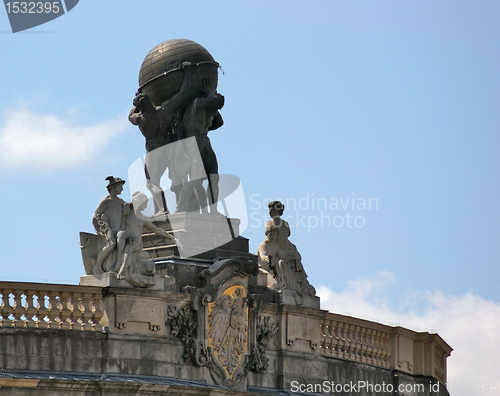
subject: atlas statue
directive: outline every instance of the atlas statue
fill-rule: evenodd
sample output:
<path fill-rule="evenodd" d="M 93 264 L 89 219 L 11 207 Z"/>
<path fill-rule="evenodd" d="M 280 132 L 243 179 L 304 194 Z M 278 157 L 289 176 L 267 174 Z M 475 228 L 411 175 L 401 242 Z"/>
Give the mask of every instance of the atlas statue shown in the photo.
<path fill-rule="evenodd" d="M 155 216 L 169 214 L 165 194 L 161 186 L 161 179 L 167 171 L 171 184 L 170 189 L 176 196 L 176 212 L 196 212 L 218 214 L 217 206 L 219 191 L 218 163 L 207 133 L 224 125 L 219 110 L 224 106 L 224 97 L 217 92 L 218 70 L 219 65 L 204 47 L 190 40 L 178 39 L 163 42 L 152 49 L 144 60 L 139 76 L 139 88 L 133 101 L 134 106 L 129 114 L 129 121 L 138 127 L 145 138 L 146 147 L 145 166 L 146 185 L 152 194 L 155 208 Z M 207 180 L 206 190 L 202 185 Z"/>

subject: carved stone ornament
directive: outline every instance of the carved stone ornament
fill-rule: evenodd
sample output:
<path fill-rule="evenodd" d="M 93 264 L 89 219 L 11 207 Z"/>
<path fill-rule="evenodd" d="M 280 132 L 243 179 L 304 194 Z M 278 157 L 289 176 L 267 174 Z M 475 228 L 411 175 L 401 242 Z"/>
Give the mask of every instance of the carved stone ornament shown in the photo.
<path fill-rule="evenodd" d="M 248 350 L 248 311 L 246 289 L 241 285 L 236 285 L 225 289 L 220 298 L 216 301 L 207 304 L 207 311 L 208 321 L 207 325 L 208 335 L 208 346 L 213 356 L 215 362 L 224 372 L 226 379 L 232 380 L 236 370 L 241 364 L 245 355 Z"/>
<path fill-rule="evenodd" d="M 253 347 L 248 361 L 248 368 L 253 371 L 258 372 L 266 371 L 269 366 L 269 358 L 266 356 L 267 346 L 270 341 L 277 333 L 279 329 L 278 325 L 274 323 L 271 317 L 264 316 L 260 316 L 257 324 L 256 333 L 256 346 Z"/>
<path fill-rule="evenodd" d="M 170 326 L 171 334 L 179 338 L 184 343 L 184 348 L 183 359 L 186 361 L 193 362 L 195 357 L 195 347 L 197 332 L 197 318 L 194 311 L 190 308 L 186 306 L 177 310 L 175 306 L 168 306 L 167 313 L 168 318 L 166 323 Z"/>
<path fill-rule="evenodd" d="M 214 383 L 230 388 L 235 388 L 241 385 L 247 376 L 249 368 L 248 363 L 251 350 L 258 349 L 256 337 L 256 326 L 258 315 L 258 297 L 248 293 L 248 280 L 251 275 L 256 275 L 258 271 L 258 266 L 255 260 L 244 258 L 218 260 L 207 269 L 200 274 L 202 288 L 186 287 L 184 291 L 191 294 L 192 310 L 197 312 L 197 320 L 198 326 L 196 334 L 192 334 L 196 339 L 194 344 L 185 337 L 185 345 L 194 345 L 194 355 L 192 360 L 195 365 L 208 367 Z M 186 327 L 178 326 L 179 319 L 170 323 L 180 329 Z M 179 314 L 172 311 L 172 315 L 181 316 Z M 189 316 L 187 311 L 185 317 Z"/>

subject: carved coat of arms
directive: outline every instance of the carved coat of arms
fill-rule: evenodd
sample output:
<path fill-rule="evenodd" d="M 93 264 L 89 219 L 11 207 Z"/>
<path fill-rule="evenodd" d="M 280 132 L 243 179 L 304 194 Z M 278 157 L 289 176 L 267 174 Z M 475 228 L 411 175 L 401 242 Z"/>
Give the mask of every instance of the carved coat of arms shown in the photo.
<path fill-rule="evenodd" d="M 171 329 L 171 333 L 179 338 L 184 344 L 184 360 L 192 363 L 199 367 L 207 367 L 213 383 L 232 388 L 242 387 L 249 371 L 263 372 L 269 367 L 269 360 L 266 354 L 267 345 L 277 332 L 278 328 L 269 316 L 260 316 L 259 296 L 248 292 L 248 278 L 259 273 L 256 260 L 240 258 L 237 259 L 221 259 L 199 274 L 204 286 L 200 287 L 185 286 L 184 291 L 191 294 L 191 305 L 182 307 L 169 306 L 167 323 Z"/>
<path fill-rule="evenodd" d="M 234 285 L 225 290 L 220 298 L 213 302 L 207 304 L 208 324 L 207 328 L 208 332 L 208 347 L 211 348 L 213 356 L 224 372 L 227 380 L 232 380 L 236 370 L 241 364 L 248 349 L 248 311 L 246 289 L 240 285 Z"/>

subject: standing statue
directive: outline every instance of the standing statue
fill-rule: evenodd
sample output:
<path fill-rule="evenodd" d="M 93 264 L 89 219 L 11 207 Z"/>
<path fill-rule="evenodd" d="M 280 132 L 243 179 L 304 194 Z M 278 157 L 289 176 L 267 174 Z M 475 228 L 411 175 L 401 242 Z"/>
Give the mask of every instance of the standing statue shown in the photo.
<path fill-rule="evenodd" d="M 301 257 L 295 245 L 291 243 L 288 239 L 291 233 L 289 224 L 281 218 L 284 211 L 284 205 L 278 201 L 273 201 L 268 204 L 271 220 L 266 222 L 266 239 L 259 245 L 257 254 L 260 266 L 271 273 L 277 281 L 279 289 L 291 290 L 294 294 L 296 303 L 301 306 L 303 299 L 303 295 L 315 296 L 316 292 L 313 286 L 309 284 L 306 273 L 301 262 Z M 276 238 L 274 241 L 274 235 L 276 232 Z"/>
<path fill-rule="evenodd" d="M 176 212 L 199 212 L 209 214 L 218 214 L 217 205 L 219 193 L 219 180 L 217 160 L 207 133 L 222 126 L 223 122 L 219 110 L 224 106 L 224 97 L 217 92 L 218 71 L 219 65 L 205 48 L 192 41 L 183 39 L 167 40 L 154 47 L 144 59 L 139 76 L 139 92 L 134 100 L 134 106 L 129 115 L 129 121 L 138 126 L 146 139 L 146 159 L 145 170 L 148 186 L 154 197 L 156 215 L 168 214 L 165 196 L 160 186 L 160 178 L 167 169 L 172 182 L 170 188 L 176 195 Z M 203 186 L 203 181 L 209 179 L 206 191 Z"/>
<path fill-rule="evenodd" d="M 180 108 L 186 101 L 186 95 L 191 89 L 191 77 L 188 70 L 192 65 L 188 62 L 184 62 L 180 67 L 186 71 L 180 90 L 170 98 L 166 100 L 159 106 L 154 106 L 149 96 L 143 93 L 138 93 L 134 99 L 132 108 L 129 114 L 129 121 L 133 124 L 138 126 L 146 140 L 145 172 L 147 181 L 147 186 L 153 195 L 156 214 L 169 214 L 164 193 L 160 184 L 162 176 L 169 167 L 169 176 L 175 186 L 183 183 L 178 178 L 182 178 L 182 172 L 178 172 L 173 161 L 175 155 L 172 151 L 173 146 L 168 144 L 177 141 L 180 137 L 176 132 L 173 123 L 179 115 Z M 175 191 L 177 197 L 180 191 Z"/>
<path fill-rule="evenodd" d="M 98 268 L 102 268 L 103 272 L 116 271 L 120 264 L 121 255 L 125 245 L 126 235 L 123 230 L 122 221 L 123 205 L 126 203 L 118 196 L 123 190 L 124 180 L 109 175 L 106 179 L 108 182 L 107 189 L 109 193 L 99 204 L 92 218 L 92 222 L 97 234 L 103 236 L 105 240 L 105 245 L 99 249 L 95 265 Z"/>
<path fill-rule="evenodd" d="M 192 155 L 191 164 L 189 172 L 190 180 L 196 183 L 195 192 L 199 198 L 202 212 L 203 212 L 203 204 L 207 196 L 210 206 L 210 214 L 220 214 L 217 209 L 217 205 L 219 193 L 218 180 L 219 182 L 218 165 L 215 153 L 211 145 L 208 135 L 209 131 L 217 129 L 223 125 L 223 120 L 218 111 L 224 106 L 224 97 L 217 92 L 213 93 L 208 90 L 209 83 L 209 79 L 202 79 L 202 95 L 196 98 L 190 103 L 187 106 L 182 119 L 182 129 L 184 138 L 195 137 L 202 162 L 202 167 L 196 161 L 197 157 Z M 201 182 L 208 177 L 207 195 L 205 195 Z"/>

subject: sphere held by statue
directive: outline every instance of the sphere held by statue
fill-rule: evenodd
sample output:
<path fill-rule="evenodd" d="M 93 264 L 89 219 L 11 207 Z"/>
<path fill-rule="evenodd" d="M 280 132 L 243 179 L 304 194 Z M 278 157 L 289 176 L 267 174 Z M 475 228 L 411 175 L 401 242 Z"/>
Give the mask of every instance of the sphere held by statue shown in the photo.
<path fill-rule="evenodd" d="M 187 93 L 186 97 L 194 98 L 199 96 L 201 88 L 216 93 L 218 78 L 218 64 L 204 47 L 193 41 L 185 39 L 171 39 L 163 42 L 154 47 L 147 55 L 142 63 L 139 75 L 139 85 L 141 91 L 149 96 L 153 104 L 159 106 L 166 100 L 170 99 L 174 95 L 180 90 L 183 80 L 185 71 L 181 66 L 188 61 L 193 69 L 191 73 L 192 78 L 190 91 Z"/>

